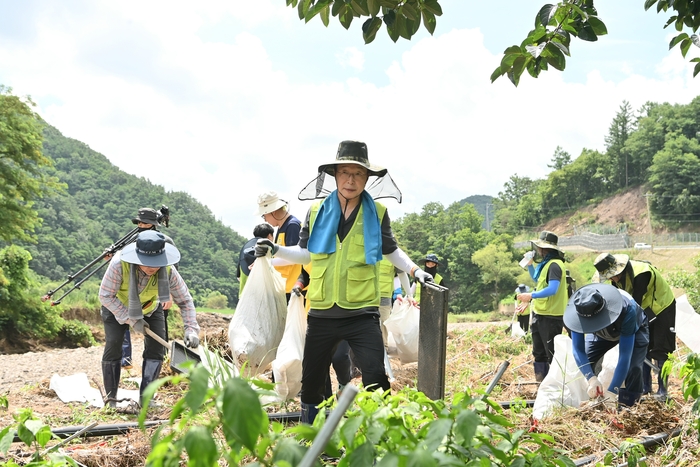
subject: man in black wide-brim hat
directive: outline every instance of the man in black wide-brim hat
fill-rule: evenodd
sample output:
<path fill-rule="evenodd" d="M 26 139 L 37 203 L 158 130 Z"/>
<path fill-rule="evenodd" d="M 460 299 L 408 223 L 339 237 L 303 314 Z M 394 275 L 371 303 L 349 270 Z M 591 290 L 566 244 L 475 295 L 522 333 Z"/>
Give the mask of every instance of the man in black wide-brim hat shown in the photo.
<path fill-rule="evenodd" d="M 388 170 L 369 163 L 366 143 L 356 141 L 343 141 L 339 145 L 335 161 L 319 165 L 317 179 L 332 177 L 335 187 L 322 201 L 317 201 L 308 212 L 300 236 L 300 243 L 295 246 L 281 246 L 264 239 L 257 242 L 256 256 L 264 256 L 269 252 L 291 263 L 311 264 L 309 285 L 306 298 L 310 303 L 307 331 L 303 355 L 301 396 L 302 422 L 312 424 L 324 396 L 326 380 L 334 348 L 343 340 L 347 341 L 355 356 L 355 360 L 362 373 L 364 387 L 385 391 L 391 389 L 384 365 L 384 346 L 380 325 L 379 307 L 381 302 L 379 264 L 384 257 L 400 270 L 408 272 L 420 283 L 433 281 L 433 277 L 417 266 L 398 246 L 392 231 L 386 207 L 375 201 L 366 188 L 369 177 L 384 178 Z"/>
<path fill-rule="evenodd" d="M 623 405 L 631 406 L 641 398 L 643 389 L 642 371 L 649 341 L 649 331 L 645 313 L 629 294 L 608 284 L 589 284 L 577 290 L 566 307 L 563 320 L 565 325 L 571 332 L 574 357 L 581 371 L 588 381 L 588 394 L 591 399 L 603 397 L 607 407 L 615 408 L 618 402 Z M 619 357 L 609 388 L 604 388 L 593 370 L 593 366 L 609 350 L 619 344 Z M 592 339 L 585 339 L 584 334 L 593 334 Z"/>

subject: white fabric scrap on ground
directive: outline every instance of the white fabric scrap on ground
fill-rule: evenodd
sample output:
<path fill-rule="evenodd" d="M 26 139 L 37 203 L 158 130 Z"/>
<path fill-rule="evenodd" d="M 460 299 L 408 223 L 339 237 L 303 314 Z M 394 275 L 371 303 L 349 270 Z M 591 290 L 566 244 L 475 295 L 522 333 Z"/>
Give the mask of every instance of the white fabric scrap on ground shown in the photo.
<path fill-rule="evenodd" d="M 49 389 L 54 390 L 61 401 L 65 403 L 72 402 L 87 402 L 92 406 L 101 408 L 105 406 L 101 394 L 98 389 L 91 387 L 86 374 L 84 372 L 62 377 L 55 373 L 50 380 Z M 119 388 L 117 395 L 117 399 L 131 399 L 137 401 L 139 400 L 139 390 L 128 390 Z M 128 402 L 117 403 L 117 407 L 126 407 Z"/>

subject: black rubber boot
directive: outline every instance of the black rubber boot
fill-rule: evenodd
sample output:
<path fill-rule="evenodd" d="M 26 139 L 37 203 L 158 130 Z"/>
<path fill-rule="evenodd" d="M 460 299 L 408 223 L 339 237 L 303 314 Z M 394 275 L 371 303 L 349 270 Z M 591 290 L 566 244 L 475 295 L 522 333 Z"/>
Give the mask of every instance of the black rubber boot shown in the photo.
<path fill-rule="evenodd" d="M 543 381 L 549 370 L 549 364 L 546 362 L 533 362 L 534 369 L 535 379 L 539 384 Z"/>
<path fill-rule="evenodd" d="M 121 361 L 117 360 L 118 361 L 102 361 L 102 365 L 103 383 L 106 395 L 105 405 L 115 409 L 117 395 L 120 379 L 121 365 Z"/>
<path fill-rule="evenodd" d="M 643 390 L 643 394 L 650 394 L 652 391 L 652 383 L 651 368 L 648 364 L 644 363 L 642 368 Z"/>
<path fill-rule="evenodd" d="M 145 389 L 151 382 L 155 381 L 159 377 L 162 366 L 162 361 L 158 360 L 144 359 L 142 367 L 142 378 L 140 386 L 140 403 L 142 407 L 144 406 L 143 393 Z"/>
<path fill-rule="evenodd" d="M 314 421 L 319 411 L 318 407 L 314 404 L 301 403 L 301 422 L 311 425 Z"/>
<path fill-rule="evenodd" d="M 667 388 L 668 380 L 663 378 L 662 377 L 661 371 L 660 371 L 658 375 L 658 389 L 657 394 L 659 397 L 659 399 L 666 399 L 668 394 Z M 667 358 L 655 361 L 660 370 L 662 369 L 667 360 Z"/>
<path fill-rule="evenodd" d="M 623 406 L 630 407 L 637 403 L 642 397 L 642 393 L 637 393 L 629 391 L 620 387 L 618 395 L 618 405 Z"/>

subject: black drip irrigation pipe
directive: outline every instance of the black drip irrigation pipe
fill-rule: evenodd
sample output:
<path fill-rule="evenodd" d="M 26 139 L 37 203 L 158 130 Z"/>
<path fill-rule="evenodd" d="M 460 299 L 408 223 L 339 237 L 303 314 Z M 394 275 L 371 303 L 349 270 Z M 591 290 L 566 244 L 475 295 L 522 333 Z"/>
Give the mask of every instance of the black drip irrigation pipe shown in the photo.
<path fill-rule="evenodd" d="M 660 433 L 644 438 L 639 442 L 645 449 L 662 443 L 669 439 L 680 435 L 682 429 L 678 428 L 669 433 Z M 609 453 L 615 453 L 619 451 L 619 449 L 615 448 L 597 454 L 584 457 L 574 461 L 574 465 L 578 467 L 587 465 L 603 457 Z M 620 467 L 628 465 L 627 463 L 620 465 Z"/>
<path fill-rule="evenodd" d="M 133 429 L 138 429 L 140 425 L 136 422 L 128 422 L 130 423 L 118 424 L 98 425 L 93 428 L 87 430 L 80 436 L 87 437 L 94 437 L 118 435 L 122 435 Z M 70 427 L 57 428 L 52 430 L 52 433 L 59 438 L 64 439 L 69 437 L 77 432 L 85 429 L 85 426 L 68 426 Z M 160 425 L 167 422 L 167 420 L 159 420 L 155 421 L 145 421 L 143 426 L 147 428 Z M 21 442 L 21 440 L 16 434 L 12 442 Z"/>
<path fill-rule="evenodd" d="M 85 431 L 80 437 L 95 437 L 121 435 L 125 434 L 130 430 L 139 428 L 138 422 L 129 422 L 121 424 L 99 425 L 91 429 Z M 269 420 L 283 423 L 292 422 L 301 422 L 301 412 L 288 412 L 286 413 L 267 413 Z M 86 428 L 83 426 L 71 426 L 53 429 L 51 432 L 59 438 L 64 439 Z M 535 400 L 525 400 L 523 401 L 513 401 L 497 402 L 502 408 L 509 409 L 513 406 L 520 406 L 533 407 Z M 156 421 L 148 421 L 144 422 L 144 427 L 148 428 L 160 425 L 167 422 L 167 420 L 160 420 Z M 22 442 L 19 437 L 15 436 L 12 442 Z"/>

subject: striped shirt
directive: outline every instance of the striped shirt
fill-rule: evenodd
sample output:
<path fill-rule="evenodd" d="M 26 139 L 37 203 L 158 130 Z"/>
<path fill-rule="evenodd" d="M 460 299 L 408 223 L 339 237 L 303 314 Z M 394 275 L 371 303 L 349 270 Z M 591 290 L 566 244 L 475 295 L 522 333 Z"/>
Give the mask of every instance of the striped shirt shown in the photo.
<path fill-rule="evenodd" d="M 103 277 L 99 293 L 99 298 L 102 305 L 114 314 L 117 321 L 121 324 L 125 324 L 129 321 L 128 312 L 128 307 L 117 298 L 117 293 L 123 281 L 130 278 L 123 278 L 121 262 L 115 258 L 110 263 Z M 169 288 L 173 301 L 179 306 L 186 333 L 189 329 L 198 334 L 200 329 L 196 319 L 196 311 L 192 297 L 183 279 L 175 267 L 170 267 Z M 150 279 L 137 265 L 131 265 L 137 268 L 138 290 L 139 294 L 146 287 Z"/>

